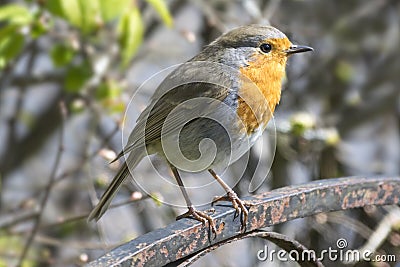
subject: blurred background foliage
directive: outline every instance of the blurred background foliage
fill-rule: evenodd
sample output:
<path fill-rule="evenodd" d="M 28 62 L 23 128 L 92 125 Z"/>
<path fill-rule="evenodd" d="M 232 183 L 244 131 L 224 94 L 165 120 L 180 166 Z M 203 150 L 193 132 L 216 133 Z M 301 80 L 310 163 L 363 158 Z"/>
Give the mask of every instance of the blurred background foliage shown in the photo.
<path fill-rule="evenodd" d="M 86 216 L 118 168 L 118 164 L 107 164 L 121 148 L 121 129 L 124 111 L 133 93 L 148 78 L 164 68 L 187 60 L 223 32 L 236 26 L 253 23 L 273 25 L 285 32 L 293 42 L 313 46 L 315 53 L 290 59 L 281 103 L 276 111 L 277 147 L 269 178 L 258 191 L 325 178 L 348 176 L 399 175 L 400 163 L 400 74 L 400 3 L 395 0 L 320 1 L 316 0 L 237 0 L 233 1 L 133 0 L 19 0 L 2 2 L 0 12 L 0 266 L 69 266 L 80 265 L 101 255 L 107 250 L 132 238 L 172 222 L 184 210 L 161 204 L 163 192 L 152 192 L 161 202 L 150 199 L 133 184 L 128 184 L 115 199 L 117 204 L 98 224 L 86 222 Z M 400 258 L 399 212 L 397 207 L 369 207 L 369 208 L 323 214 L 283 224 L 270 229 L 289 235 L 317 252 L 335 245 L 338 238 L 345 238 L 352 249 L 361 248 L 368 243 L 379 255 L 396 254 Z M 264 247 L 265 241 L 246 240 L 221 248 L 198 262 L 194 266 L 239 266 L 294 265 L 281 262 L 266 263 L 257 261 L 256 252 Z M 235 190 L 245 196 L 259 151 L 256 146 L 252 151 L 245 175 Z M 138 173 L 150 181 L 157 176 L 148 166 L 139 166 Z M 152 91 L 141 92 L 142 105 L 137 107 L 137 114 L 145 106 Z M 389 230 L 378 240 L 370 240 L 374 232 L 384 227 Z M 359 266 L 393 266 L 397 263 L 363 263 Z M 209 199 L 216 193 L 211 191 L 209 195 L 192 197 Z M 328 266 L 341 266 L 340 262 L 323 262 Z M 226 178 L 236 175 L 234 167 Z"/>

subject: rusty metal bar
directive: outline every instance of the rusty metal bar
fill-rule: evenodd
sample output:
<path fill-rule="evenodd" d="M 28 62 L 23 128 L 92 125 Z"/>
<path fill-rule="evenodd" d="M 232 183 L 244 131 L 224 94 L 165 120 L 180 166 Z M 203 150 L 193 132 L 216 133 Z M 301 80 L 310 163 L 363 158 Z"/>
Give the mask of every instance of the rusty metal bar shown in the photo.
<path fill-rule="evenodd" d="M 347 178 L 320 180 L 306 184 L 290 186 L 246 198 L 252 205 L 249 210 L 249 216 L 246 229 L 250 231 L 323 212 L 328 212 L 372 205 L 387 205 L 400 203 L 400 177 L 388 178 L 376 178 L 353 177 Z M 147 233 L 112 250 L 86 266 L 163 266 L 188 256 L 206 248 L 216 243 L 240 234 L 241 225 L 239 218 L 233 220 L 235 210 L 228 206 L 216 206 L 214 212 L 209 211 L 216 222 L 218 234 L 215 239 L 209 239 L 208 227 L 204 226 L 199 222 L 189 219 L 183 219 L 173 223 L 164 228 Z"/>

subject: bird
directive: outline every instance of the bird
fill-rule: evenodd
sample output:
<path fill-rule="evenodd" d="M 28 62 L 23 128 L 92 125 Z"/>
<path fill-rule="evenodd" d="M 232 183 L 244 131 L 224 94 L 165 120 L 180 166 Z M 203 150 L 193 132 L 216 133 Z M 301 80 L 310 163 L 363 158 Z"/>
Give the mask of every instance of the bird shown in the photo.
<path fill-rule="evenodd" d="M 181 177 L 181 171 L 198 172 L 208 171 L 226 192 L 226 195 L 214 198 L 212 204 L 221 201 L 230 201 L 235 211 L 234 219 L 240 212 L 241 218 L 241 225 L 244 229 L 248 216 L 247 204 L 220 178 L 220 173 L 249 150 L 265 129 L 281 97 L 281 90 L 288 57 L 302 52 L 313 51 L 312 47 L 292 44 L 286 35 L 275 27 L 255 24 L 235 28 L 223 34 L 204 48 L 195 56 L 175 69 L 160 83 L 150 100 L 150 104 L 140 114 L 125 146 L 114 161 L 124 156 L 124 162 L 95 207 L 89 215 L 88 220 L 98 220 L 106 211 L 119 188 L 142 159 L 148 155 L 156 154 L 167 163 L 185 199 L 188 210 L 176 219 L 191 218 L 200 221 L 204 224 L 208 223 L 215 235 L 216 227 L 213 218 L 205 212 L 198 209 L 192 204 Z"/>

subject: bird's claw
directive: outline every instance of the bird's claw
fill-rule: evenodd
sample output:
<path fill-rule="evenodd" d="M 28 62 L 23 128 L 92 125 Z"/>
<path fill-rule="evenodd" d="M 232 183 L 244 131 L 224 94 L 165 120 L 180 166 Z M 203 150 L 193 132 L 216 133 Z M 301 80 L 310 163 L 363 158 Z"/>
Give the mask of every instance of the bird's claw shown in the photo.
<path fill-rule="evenodd" d="M 245 232 L 246 228 L 246 224 L 248 216 L 248 210 L 245 205 L 249 205 L 240 199 L 234 191 L 232 190 L 233 191 L 229 191 L 226 195 L 222 196 L 215 197 L 211 203 L 211 207 L 212 206 L 217 202 L 222 201 L 229 201 L 232 203 L 233 207 L 235 209 L 234 218 L 232 219 L 236 219 L 240 214 L 241 227 L 241 231 Z"/>
<path fill-rule="evenodd" d="M 216 238 L 217 232 L 215 223 L 211 216 L 202 211 L 196 210 L 193 206 L 189 206 L 191 207 L 188 207 L 188 211 L 185 213 L 176 217 L 176 220 L 179 220 L 183 218 L 192 218 L 199 221 L 204 225 L 208 222 L 210 230 L 214 235 L 214 239 Z"/>

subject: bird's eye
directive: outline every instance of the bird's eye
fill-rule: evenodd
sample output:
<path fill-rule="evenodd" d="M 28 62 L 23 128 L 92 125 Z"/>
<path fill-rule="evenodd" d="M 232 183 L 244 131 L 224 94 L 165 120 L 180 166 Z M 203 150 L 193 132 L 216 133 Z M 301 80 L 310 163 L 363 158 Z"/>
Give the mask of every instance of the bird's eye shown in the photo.
<path fill-rule="evenodd" d="M 272 50 L 272 46 L 271 45 L 267 43 L 264 43 L 260 45 L 260 50 L 264 53 L 268 53 Z"/>

